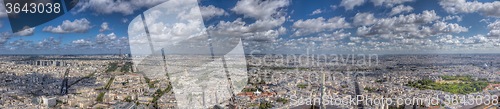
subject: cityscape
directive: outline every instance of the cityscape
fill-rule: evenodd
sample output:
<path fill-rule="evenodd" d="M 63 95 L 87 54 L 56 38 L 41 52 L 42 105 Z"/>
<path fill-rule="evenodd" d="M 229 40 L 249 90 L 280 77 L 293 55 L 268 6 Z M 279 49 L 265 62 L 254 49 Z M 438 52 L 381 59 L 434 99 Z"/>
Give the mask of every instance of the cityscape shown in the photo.
<path fill-rule="evenodd" d="M 271 0 L 0 0 L 0 109 L 500 109 L 500 0 L 495 0 Z"/>
<path fill-rule="evenodd" d="M 194 94 L 186 97 L 194 100 L 191 106 L 195 106 L 198 100 L 202 108 L 290 108 L 299 109 L 322 108 L 375 108 L 379 109 L 394 108 L 494 108 L 498 107 L 498 97 L 500 86 L 499 65 L 497 61 L 500 57 L 496 54 L 429 54 L 407 55 L 383 55 L 369 54 L 371 58 L 357 59 L 359 55 L 350 54 L 322 55 L 310 55 L 278 54 L 270 55 L 247 55 L 247 72 L 248 79 L 242 90 L 228 91 L 219 91 L 209 88 L 221 86 L 215 82 L 210 86 L 201 88 L 204 93 L 197 98 Z M 173 88 L 178 87 L 174 85 L 168 76 L 161 76 L 151 77 L 144 73 L 139 72 L 134 66 L 129 56 L 123 55 L 1 55 L 0 70 L 2 80 L 0 89 L 1 93 L 0 107 L 5 108 L 130 108 L 179 108 L 181 104 L 177 102 Z M 384 98 L 384 100 L 393 99 L 395 103 L 366 101 L 349 103 L 351 98 L 358 100 L 368 100 Z M 199 56 L 168 55 L 170 59 L 185 59 Z M 469 100 L 473 98 L 458 98 L 472 96 L 475 100 L 482 99 L 481 103 L 459 101 L 463 99 Z M 220 97 L 228 94 L 222 93 L 235 93 L 229 97 Z M 411 101 L 416 98 L 421 98 L 419 103 Z M 167 66 L 177 66 L 173 63 L 166 63 Z M 399 99 L 411 99 L 407 101 L 396 101 Z M 221 96 L 212 96 L 213 92 Z M 216 102 L 211 105 L 207 102 Z M 201 79 L 207 77 L 195 77 Z M 432 101 L 423 101 L 427 99 Z M 182 73 L 190 73 L 186 71 Z"/>

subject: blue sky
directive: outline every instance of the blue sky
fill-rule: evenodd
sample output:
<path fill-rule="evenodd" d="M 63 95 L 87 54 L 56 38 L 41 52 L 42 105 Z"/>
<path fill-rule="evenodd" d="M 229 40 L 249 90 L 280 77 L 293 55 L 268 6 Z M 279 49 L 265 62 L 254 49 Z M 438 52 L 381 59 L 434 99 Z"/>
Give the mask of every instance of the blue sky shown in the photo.
<path fill-rule="evenodd" d="M 467 1 L 463 0 L 433 0 L 429 1 L 419 0 L 320 0 L 313 1 L 297 0 L 274 0 L 270 1 L 248 0 L 231 1 L 221 0 L 200 0 L 199 4 L 200 12 L 203 17 L 203 24 L 210 35 L 219 36 L 238 36 L 243 40 L 246 53 L 255 50 L 265 53 L 303 53 L 309 50 L 316 53 L 377 53 L 381 54 L 404 53 L 498 53 L 500 49 L 500 10 L 500 1 L 488 0 Z M 0 13 L 1 32 L 5 32 L 0 40 L 0 54 L 58 54 L 117 53 L 120 48 L 125 51 L 129 50 L 128 28 L 131 20 L 144 11 L 163 2 L 162 0 L 151 0 L 143 1 L 137 0 L 125 1 L 103 0 L 81 0 L 74 9 L 55 19 L 35 27 L 32 31 L 16 33 L 11 32 L 10 25 L 5 13 Z M 174 27 L 167 27 L 172 30 L 179 29 Z"/>

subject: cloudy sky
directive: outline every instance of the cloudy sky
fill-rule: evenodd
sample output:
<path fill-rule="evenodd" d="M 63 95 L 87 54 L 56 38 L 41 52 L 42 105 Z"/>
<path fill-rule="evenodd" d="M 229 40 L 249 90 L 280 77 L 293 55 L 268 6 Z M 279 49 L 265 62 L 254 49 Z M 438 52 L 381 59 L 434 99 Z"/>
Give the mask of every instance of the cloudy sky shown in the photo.
<path fill-rule="evenodd" d="M 270 0 L 264 1 L 254 0 L 224 1 L 200 0 L 198 8 L 203 18 L 204 30 L 214 36 L 232 36 L 241 37 L 245 51 L 259 50 L 263 53 L 321 53 L 377 53 L 381 54 L 404 53 L 500 53 L 500 1 L 484 0 L 469 1 L 463 0 L 336 0 L 318 0 L 312 1 L 300 0 Z M 62 16 L 38 26 L 13 33 L 10 26 L 4 7 L 0 7 L 0 54 L 76 54 L 99 53 L 117 53 L 120 48 L 125 52 L 130 49 L 128 29 L 131 21 L 147 9 L 164 2 L 163 0 L 80 0 L 76 7 Z M 185 27 L 165 25 L 164 29 L 179 30 L 185 30 Z M 181 19 L 186 17 L 177 17 Z"/>

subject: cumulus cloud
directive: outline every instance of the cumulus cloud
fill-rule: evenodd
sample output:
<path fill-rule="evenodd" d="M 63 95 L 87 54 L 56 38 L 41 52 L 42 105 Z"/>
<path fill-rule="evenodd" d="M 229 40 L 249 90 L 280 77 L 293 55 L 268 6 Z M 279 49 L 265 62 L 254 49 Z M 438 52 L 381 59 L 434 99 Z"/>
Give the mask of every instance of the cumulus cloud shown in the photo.
<path fill-rule="evenodd" d="M 360 37 L 349 37 L 349 40 L 356 43 L 358 43 L 363 39 Z"/>
<path fill-rule="evenodd" d="M 20 39 L 16 40 L 15 40 L 9 43 L 10 46 L 14 48 L 32 48 L 33 46 L 33 42 L 31 41 Z"/>
<path fill-rule="evenodd" d="M 252 49 L 256 46 L 273 49 L 282 47 L 304 51 L 306 47 L 315 47 L 327 49 L 353 50 L 362 52 L 372 50 L 392 50 L 396 51 L 446 49 L 465 46 L 477 47 L 500 42 L 491 38 L 500 36 L 500 23 L 489 22 L 487 27 L 490 31 L 481 35 L 475 35 L 471 37 L 463 36 L 453 36 L 458 33 L 467 32 L 469 28 L 460 25 L 453 20 L 461 21 L 462 17 L 457 15 L 440 16 L 433 10 L 420 11 L 415 14 L 413 5 L 405 4 L 415 0 L 343 0 L 338 4 L 332 5 L 332 10 L 342 6 L 345 10 L 357 10 L 355 8 L 365 5 L 372 5 L 382 9 L 383 13 L 358 12 L 352 17 L 339 16 L 335 17 L 317 17 L 305 19 L 292 19 L 286 12 L 287 6 L 292 5 L 289 0 L 239 0 L 234 7 L 220 8 L 210 5 L 197 8 L 181 7 L 182 0 L 171 0 L 172 5 L 167 8 L 145 14 L 149 31 L 154 43 L 168 41 L 172 44 L 205 34 L 204 31 L 214 37 L 241 37 L 245 46 Z M 132 14 L 140 7 L 149 7 L 155 5 L 146 3 L 140 4 L 133 0 L 129 1 L 111 0 L 92 1 L 88 0 L 81 4 L 78 11 L 95 11 L 100 14 L 120 13 L 126 15 Z M 464 2 L 464 7 L 459 2 L 466 0 L 441 0 L 440 5 L 449 13 L 469 13 L 478 12 L 484 15 L 491 16 L 499 13 L 488 10 L 489 6 L 495 7 L 494 2 L 488 3 L 483 3 L 475 1 Z M 110 34 L 97 34 L 94 39 L 82 39 L 71 41 L 74 45 L 90 47 L 97 47 L 101 45 L 108 47 L 128 43 L 125 37 L 119 37 L 112 33 Z M 237 14 L 242 17 L 229 20 L 223 20 L 205 25 L 202 20 L 196 18 L 200 16 L 206 20 L 228 15 Z M 322 13 L 326 10 L 316 9 L 307 15 L 317 15 Z M 131 40 L 130 43 L 147 43 L 147 39 Z M 109 25 L 102 23 L 100 33 L 109 29 Z M 162 18 L 160 14 L 170 13 L 168 16 L 178 16 L 169 18 Z M 288 32 L 293 35 L 290 37 L 280 37 Z M 142 26 L 129 26 L 144 31 Z M 114 6 L 99 13 L 97 10 L 107 9 L 108 5 Z M 145 34 L 130 34 L 132 39 L 136 36 Z M 456 2 L 459 4 L 442 4 L 446 2 Z M 132 6 L 130 10 L 121 10 L 128 6 Z M 146 2 L 157 2 L 162 0 L 151 0 Z M 264 42 L 270 42 L 272 46 L 265 45 Z M 178 21 L 169 24 L 164 21 Z M 129 19 L 119 19 L 125 23 Z M 102 6 L 89 4 L 107 4 Z M 477 3 L 484 7 L 476 7 Z M 283 24 L 287 21 L 293 24 Z M 137 24 L 142 24 L 142 21 Z"/>
<path fill-rule="evenodd" d="M 200 9 L 201 13 L 203 18 L 207 20 L 212 18 L 218 16 L 228 15 L 228 13 L 223 10 L 223 9 L 215 7 L 216 6 L 210 5 L 208 6 L 201 6 Z"/>
<path fill-rule="evenodd" d="M 85 18 L 81 18 L 83 19 L 76 19 L 73 21 L 66 20 L 61 23 L 63 24 L 56 26 L 48 26 L 44 28 L 43 27 L 43 31 L 55 33 L 84 33 L 88 31 L 88 30 L 92 28 L 89 21 Z"/>
<path fill-rule="evenodd" d="M 76 7 L 75 6 L 76 12 L 81 12 L 89 10 L 99 14 L 103 14 L 120 13 L 125 15 L 129 15 L 135 13 L 133 12 L 142 8 L 146 8 L 154 6 L 164 2 L 168 0 L 80 0 Z"/>
<path fill-rule="evenodd" d="M 310 15 L 314 15 L 322 13 L 322 10 L 321 9 L 317 9 L 313 11 Z"/>
<path fill-rule="evenodd" d="M 450 44 L 460 44 L 461 42 L 460 38 L 456 38 L 451 35 L 446 35 L 438 37 L 438 40 L 436 41 L 437 43 Z"/>
<path fill-rule="evenodd" d="M 276 48 L 273 50 L 299 50 L 312 49 L 323 50 L 327 50 L 331 51 L 334 47 L 334 49 L 339 49 L 339 46 L 344 46 L 341 44 L 346 44 L 341 40 L 347 38 L 345 37 L 350 37 L 351 33 L 347 32 L 344 31 L 344 29 L 340 29 L 333 32 L 326 32 L 318 34 L 316 37 L 302 37 L 290 39 L 281 39 L 274 43 L 273 47 Z"/>
<path fill-rule="evenodd" d="M 473 13 L 477 12 L 482 14 L 483 15 L 493 17 L 500 17 L 500 11 L 497 10 L 500 8 L 500 1 L 487 2 L 471 1 L 470 2 L 465 0 L 441 0 L 439 3 L 440 6 L 446 11 L 450 13 L 456 14 L 459 13 Z"/>
<path fill-rule="evenodd" d="M 250 18 L 255 19 L 255 22 L 247 22 L 242 19 L 244 18 L 238 18 L 233 21 L 221 21 L 214 25 L 210 25 L 207 29 L 210 36 L 220 36 L 230 38 L 234 38 L 241 37 L 244 41 L 244 45 L 251 46 L 254 48 L 260 47 L 265 48 L 269 48 L 269 46 L 266 47 L 260 46 L 264 44 L 261 42 L 276 42 L 278 37 L 283 34 L 287 33 L 287 28 L 283 27 L 282 25 L 286 20 L 285 14 L 283 10 L 289 5 L 289 0 L 272 0 L 268 1 L 254 0 L 241 0 L 230 10 L 237 14 L 241 14 L 245 18 Z"/>
<path fill-rule="evenodd" d="M 166 3 L 150 9 L 144 12 L 145 22 L 148 27 L 149 33 L 151 39 L 151 43 L 154 45 L 153 49 L 168 48 L 172 47 L 178 49 L 178 50 L 171 52 L 184 52 L 187 50 L 181 48 L 195 48 L 206 47 L 206 44 L 200 41 L 206 41 L 206 27 L 204 26 L 203 19 L 200 9 L 196 0 L 190 0 L 186 1 L 180 0 L 171 0 L 166 2 Z M 151 52 L 149 49 L 142 49 L 148 47 L 149 48 L 148 42 L 149 42 L 145 32 L 143 22 L 140 17 L 136 17 L 130 21 L 128 32 L 129 37 L 130 41 L 130 46 L 131 52 L 139 53 L 141 54 Z M 197 41 L 201 43 L 190 43 L 189 43 L 190 41 L 193 42 Z M 114 40 L 119 40 L 122 38 L 118 38 Z M 121 41 L 125 43 L 129 41 Z M 193 51 L 186 51 L 189 52 L 195 52 Z M 188 43 L 190 44 L 183 44 Z"/>
<path fill-rule="evenodd" d="M 453 16 L 447 16 L 443 18 L 443 22 L 444 21 L 450 20 L 457 19 L 455 20 L 459 22 L 462 21 L 462 17 L 460 16 L 455 16 L 457 15 Z"/>
<path fill-rule="evenodd" d="M 365 3 L 365 0 L 342 0 L 340 4 L 341 7 L 342 5 L 345 9 L 346 10 L 352 10 L 354 7 L 359 6 L 360 6 Z"/>
<path fill-rule="evenodd" d="M 124 49 L 128 47 L 129 47 L 129 41 L 127 37 L 121 37 L 119 38 L 113 42 L 112 42 L 111 46 L 107 47 L 110 48 L 112 48 L 116 49 L 116 48 L 120 49 Z"/>
<path fill-rule="evenodd" d="M 272 15 L 277 14 L 278 9 L 289 5 L 289 1 L 287 0 L 270 0 L 266 1 L 256 0 L 240 0 L 242 1 L 238 1 L 235 7 L 231 9 L 233 11 L 238 14 L 243 14 L 245 18 L 246 17 L 248 18 L 263 19 L 268 19 L 272 18 Z"/>
<path fill-rule="evenodd" d="M 164 42 L 168 41 L 170 45 L 171 44 L 175 44 L 182 41 L 190 38 L 199 36 L 204 33 L 203 29 L 204 29 L 202 21 L 201 16 L 197 16 L 200 18 L 194 19 L 184 19 L 180 20 L 176 23 L 169 24 L 161 21 L 163 19 L 159 18 L 151 18 L 146 20 L 156 21 L 158 22 L 154 22 L 148 23 L 148 28 L 153 39 L 156 39 L 157 42 Z"/>
<path fill-rule="evenodd" d="M 98 34 L 96 37 L 96 44 L 107 44 L 113 41 L 116 41 L 114 40 L 118 37 L 113 33 L 107 34 L 108 35 L 104 34 L 100 33 L 102 34 Z"/>
<path fill-rule="evenodd" d="M 376 21 L 376 19 L 372 13 L 358 13 L 354 16 L 353 23 L 355 25 L 360 25 L 365 26 L 374 24 Z"/>
<path fill-rule="evenodd" d="M 210 31 L 210 34 L 224 36 L 242 36 L 243 39 L 252 40 L 260 40 L 258 41 L 267 40 L 272 40 L 278 36 L 279 34 L 283 34 L 286 30 L 286 28 L 282 27 L 278 28 L 279 26 L 285 22 L 285 17 L 269 20 L 259 20 L 254 23 L 250 24 L 248 24 L 240 19 L 236 19 L 235 21 L 231 22 L 222 21 L 220 22 L 215 26 L 211 26 L 207 29 Z"/>
<path fill-rule="evenodd" d="M 317 37 L 322 39 L 320 40 L 317 41 L 331 41 L 343 39 L 343 38 L 351 36 L 351 33 L 349 32 L 345 32 L 344 29 L 339 29 L 341 30 L 337 30 L 331 33 L 325 33 L 319 34 L 319 37 Z"/>
<path fill-rule="evenodd" d="M 487 38 L 482 35 L 476 35 L 470 38 L 473 39 L 475 42 L 480 43 L 487 42 L 488 40 L 488 38 Z"/>
<path fill-rule="evenodd" d="M 487 28 L 490 30 L 488 34 L 487 35 L 491 37 L 500 37 L 500 20 L 496 20 L 496 21 L 491 23 L 487 25 Z"/>
<path fill-rule="evenodd" d="M 448 49 L 455 47 L 456 50 L 457 49 L 467 49 L 471 50 L 476 49 L 495 48 L 499 46 L 500 46 L 500 39 L 496 38 L 487 37 L 487 36 L 480 34 L 478 34 L 471 37 L 466 37 L 447 35 L 437 37 L 437 39 L 435 42 L 441 46 Z M 458 47 L 460 48 L 456 48 L 456 47 Z"/>
<path fill-rule="evenodd" d="M 34 34 L 35 27 L 31 28 L 26 28 L 22 30 L 15 33 L 14 32 L 15 35 L 24 36 L 30 36 Z"/>
<path fill-rule="evenodd" d="M 293 35 L 296 36 L 300 36 L 327 31 L 331 31 L 335 29 L 349 28 L 350 26 L 351 28 L 350 23 L 347 22 L 344 17 L 335 17 L 328 19 L 326 19 L 322 17 L 318 17 L 318 18 L 303 20 L 299 20 L 295 22 L 294 23 L 292 27 L 296 30 Z"/>
<path fill-rule="evenodd" d="M 296 50 L 300 50 L 300 52 L 304 52 L 304 50 L 309 49 L 322 50 L 326 50 L 330 51 L 334 49 L 339 49 L 340 47 L 338 46 L 343 46 L 344 42 L 340 40 L 350 36 L 351 33 L 346 32 L 342 29 L 331 32 L 326 32 L 318 34 L 318 36 L 314 37 L 302 37 L 290 39 L 281 39 L 276 42 L 274 42 L 273 46 L 274 50 L 286 50 L 281 52 L 287 52 Z"/>
<path fill-rule="evenodd" d="M 49 37 L 44 39 L 40 41 L 35 41 L 20 39 L 14 40 L 10 42 L 7 44 L 4 43 L 6 42 L 2 42 L 4 38 L 2 36 L 6 35 L 10 35 L 7 33 L 3 33 L 1 37 L 0 35 L 0 45 L 4 45 L 4 47 L 7 47 L 12 50 L 19 49 L 33 49 L 46 50 L 57 49 L 61 48 L 61 40 L 57 39 L 53 37 Z"/>
<path fill-rule="evenodd" d="M 99 31 L 102 32 L 109 30 L 110 30 L 109 25 L 107 22 L 103 22 L 100 27 Z"/>
<path fill-rule="evenodd" d="M 92 42 L 88 40 L 83 39 L 80 39 L 72 41 L 72 44 L 76 47 L 87 47 L 92 45 Z"/>
<path fill-rule="evenodd" d="M 80 39 L 71 41 L 71 47 L 82 48 L 89 48 L 87 47 L 102 49 L 124 49 L 129 46 L 128 39 L 129 38 L 123 37 L 119 37 L 115 34 L 114 33 L 106 34 L 101 34 L 103 33 L 96 35 L 95 40 L 85 39 Z"/>
<path fill-rule="evenodd" d="M 406 38 L 413 38 L 417 37 L 421 38 L 429 36 L 444 34 L 449 33 L 457 33 L 464 32 L 468 31 L 468 29 L 457 24 L 453 23 L 449 23 L 438 21 L 441 17 L 436 14 L 434 10 L 430 11 L 426 10 L 419 14 L 413 14 L 396 16 L 388 18 L 374 19 L 372 21 L 377 23 L 368 26 L 364 26 L 358 27 L 357 31 L 357 35 L 362 36 L 379 36 L 383 38 L 397 39 Z"/>
<path fill-rule="evenodd" d="M 380 6 L 391 7 L 408 2 L 412 2 L 415 0 L 371 0 L 374 6 Z M 367 0 L 342 0 L 340 4 L 340 6 L 343 6 L 346 10 L 350 10 L 354 9 L 354 7 L 363 5 Z"/>
<path fill-rule="evenodd" d="M 61 47 L 59 46 L 61 43 L 61 41 L 54 38 L 55 37 L 50 37 L 48 38 L 47 38 L 37 43 L 36 42 L 35 48 L 40 49 L 55 49 Z"/>
<path fill-rule="evenodd" d="M 434 23 L 432 27 L 433 27 L 434 32 L 437 32 L 434 34 L 441 33 L 454 33 L 467 32 L 468 30 L 468 28 L 463 27 L 455 23 L 447 23 L 439 21 L 435 23 Z"/>
<path fill-rule="evenodd" d="M 393 8 L 392 8 L 391 12 L 388 14 L 391 16 L 396 15 L 400 13 L 411 12 L 413 9 L 413 7 L 409 6 L 399 5 L 397 6 Z"/>
<path fill-rule="evenodd" d="M 128 39 L 129 38 L 123 37 L 118 37 L 115 33 L 105 34 L 99 33 L 101 34 L 96 35 L 95 40 L 87 39 L 80 39 L 71 41 L 71 47 L 84 48 L 93 47 L 91 48 L 108 49 L 123 49 L 129 46 Z"/>
<path fill-rule="evenodd" d="M 371 1 L 374 5 L 375 6 L 381 6 L 392 7 L 396 5 L 405 3 L 406 2 L 412 2 L 415 0 L 371 0 Z"/>

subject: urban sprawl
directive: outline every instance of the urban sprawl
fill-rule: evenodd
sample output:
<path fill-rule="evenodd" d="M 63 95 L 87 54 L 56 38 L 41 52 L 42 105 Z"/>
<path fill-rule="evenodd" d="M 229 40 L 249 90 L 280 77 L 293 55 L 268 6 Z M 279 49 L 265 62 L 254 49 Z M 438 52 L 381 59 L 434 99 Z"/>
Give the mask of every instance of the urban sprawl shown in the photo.
<path fill-rule="evenodd" d="M 178 71 L 177 73 L 171 72 L 153 75 L 143 71 L 147 67 L 138 68 L 134 57 L 128 55 L 0 55 L 0 108 L 62 108 L 66 109 L 89 108 L 142 109 L 157 108 L 163 109 L 184 107 L 221 109 L 226 108 L 251 108 L 256 109 L 279 108 L 306 109 L 327 109 L 364 108 L 377 109 L 400 108 L 475 108 L 479 109 L 488 108 L 498 108 L 500 91 L 500 55 L 494 54 L 424 54 L 406 55 L 346 54 L 324 55 L 303 55 L 279 54 L 257 55 L 246 55 L 246 75 L 242 90 L 226 91 L 215 90 L 219 86 L 232 89 L 242 82 L 235 82 L 245 76 L 228 76 L 233 72 L 245 72 L 238 70 L 214 70 L 210 72 L 220 72 L 225 75 L 213 75 L 187 76 L 194 75 L 192 71 L 201 72 L 205 70 L 193 70 L 189 63 L 195 64 L 206 59 L 210 64 L 210 59 L 205 56 L 187 55 L 170 55 L 161 57 L 149 58 L 161 62 L 150 66 L 168 69 Z M 180 95 L 185 92 L 174 92 L 182 89 L 182 84 L 188 86 L 202 80 L 208 80 L 213 77 L 228 78 L 217 80 L 232 84 L 218 84 L 218 82 L 207 82 L 204 86 L 199 88 L 201 97 L 194 97 L 190 94 Z M 196 102 L 187 104 L 180 102 L 179 97 L 188 97 L 184 100 Z M 224 60 L 224 67 L 238 63 Z M 189 65 L 180 65 L 176 63 L 181 61 Z M 196 80 L 188 80 L 183 78 L 188 78 Z"/>

